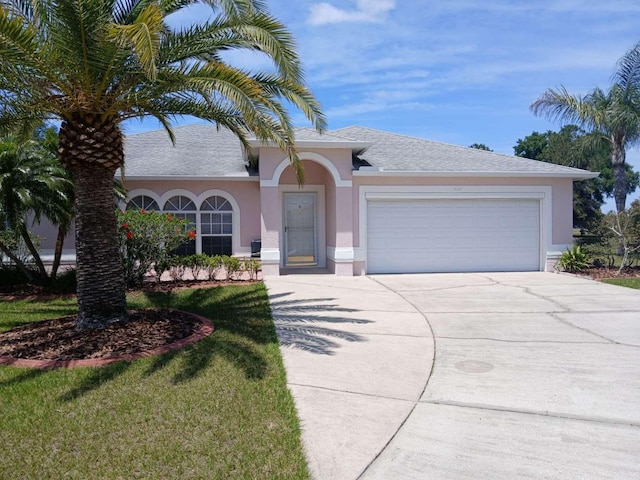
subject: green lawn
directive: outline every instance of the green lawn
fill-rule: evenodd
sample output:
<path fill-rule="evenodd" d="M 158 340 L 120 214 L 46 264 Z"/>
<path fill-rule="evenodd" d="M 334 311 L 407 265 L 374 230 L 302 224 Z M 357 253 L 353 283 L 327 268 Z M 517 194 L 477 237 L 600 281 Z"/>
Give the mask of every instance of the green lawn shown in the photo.
<path fill-rule="evenodd" d="M 603 279 L 602 282 L 636 289 L 640 289 L 640 278 L 611 278 L 607 279 Z"/>
<path fill-rule="evenodd" d="M 3 443 L 0 458 L 0 479 L 231 479 L 291 479 L 308 478 L 293 401 L 286 387 L 284 371 L 264 286 L 255 284 L 207 289 L 192 289 L 172 293 L 137 293 L 129 296 L 130 307 L 168 306 L 205 315 L 215 323 L 216 330 L 210 337 L 184 350 L 129 363 L 120 362 L 97 369 L 42 371 L 0 366 L 0 437 Z M 74 300 L 58 299 L 44 302 L 0 301 L 0 332 L 21 323 L 69 314 L 75 311 Z"/>

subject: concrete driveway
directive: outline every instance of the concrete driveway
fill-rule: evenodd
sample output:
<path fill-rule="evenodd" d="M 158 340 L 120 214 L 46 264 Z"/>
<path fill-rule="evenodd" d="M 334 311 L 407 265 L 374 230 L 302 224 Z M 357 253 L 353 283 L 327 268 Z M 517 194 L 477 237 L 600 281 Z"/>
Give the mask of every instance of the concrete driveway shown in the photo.
<path fill-rule="evenodd" d="M 546 273 L 484 273 L 338 277 L 327 275 L 292 275 L 266 279 L 288 378 L 302 424 L 304 442 L 312 474 L 318 479 L 349 479 L 606 478 L 640 478 L 640 291 L 612 286 L 567 275 Z"/>

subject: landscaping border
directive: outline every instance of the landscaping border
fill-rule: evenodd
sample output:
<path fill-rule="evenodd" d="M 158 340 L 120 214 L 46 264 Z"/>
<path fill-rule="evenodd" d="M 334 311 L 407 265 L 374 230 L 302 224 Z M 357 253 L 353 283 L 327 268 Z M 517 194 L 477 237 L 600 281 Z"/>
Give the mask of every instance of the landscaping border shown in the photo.
<path fill-rule="evenodd" d="M 86 359 L 70 360 L 49 360 L 27 359 L 0 355 L 0 365 L 4 365 L 45 370 L 61 368 L 100 367 L 112 363 L 120 361 L 132 361 L 138 359 L 157 355 L 180 349 L 193 344 L 209 336 L 215 329 L 214 325 L 209 319 L 193 313 L 177 310 L 172 310 L 191 316 L 200 322 L 200 326 L 193 334 L 189 336 L 169 344 L 149 350 L 136 353 L 116 356 Z"/>

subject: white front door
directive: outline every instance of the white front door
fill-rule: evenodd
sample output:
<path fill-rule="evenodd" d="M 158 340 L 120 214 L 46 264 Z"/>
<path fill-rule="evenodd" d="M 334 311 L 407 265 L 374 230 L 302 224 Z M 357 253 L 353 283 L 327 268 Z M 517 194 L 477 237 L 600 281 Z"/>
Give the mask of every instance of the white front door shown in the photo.
<path fill-rule="evenodd" d="M 284 193 L 284 200 L 285 207 L 284 216 L 284 228 L 285 250 L 286 254 L 285 261 L 285 266 L 317 265 L 316 230 L 316 193 Z"/>

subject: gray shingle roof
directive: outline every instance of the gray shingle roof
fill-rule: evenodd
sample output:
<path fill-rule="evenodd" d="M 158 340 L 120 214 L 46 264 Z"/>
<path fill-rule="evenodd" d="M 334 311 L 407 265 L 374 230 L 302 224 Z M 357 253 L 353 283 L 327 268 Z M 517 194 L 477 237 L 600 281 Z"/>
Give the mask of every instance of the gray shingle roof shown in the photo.
<path fill-rule="evenodd" d="M 246 162 L 240 142 L 231 131 L 223 128 L 218 129 L 211 124 L 182 126 L 174 129 L 175 139 L 175 146 L 173 146 L 165 130 L 159 130 L 125 136 L 124 144 L 125 158 L 125 173 L 127 177 L 196 177 L 247 176 Z"/>
<path fill-rule="evenodd" d="M 380 167 L 383 171 L 429 172 L 443 174 L 502 174 L 517 173 L 550 176 L 584 176 L 587 172 L 582 170 L 524 158 L 426 140 L 358 126 L 353 126 L 335 130 L 334 134 L 370 142 L 372 146 L 358 156 L 374 167 Z"/>
<path fill-rule="evenodd" d="M 555 176 L 581 178 L 593 177 L 586 171 L 528 159 L 431 141 L 358 126 L 351 126 L 320 135 L 313 128 L 296 129 L 296 140 L 319 146 L 325 142 L 334 146 L 340 143 L 350 145 L 361 161 L 357 165 L 368 164 L 388 173 L 413 172 L 438 175 L 502 175 Z M 246 157 L 239 141 L 234 134 L 224 128 L 218 129 L 211 124 L 180 126 L 174 129 L 176 139 L 175 146 L 172 145 L 166 132 L 162 130 L 130 135 L 125 138 L 125 172 L 127 177 L 188 177 L 195 178 L 218 177 L 248 177 Z"/>

